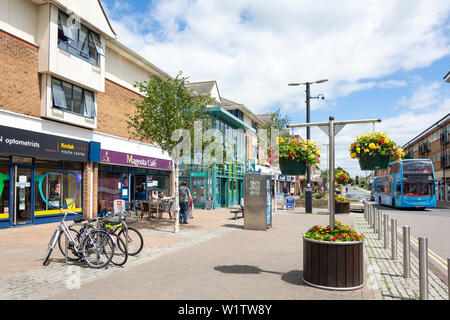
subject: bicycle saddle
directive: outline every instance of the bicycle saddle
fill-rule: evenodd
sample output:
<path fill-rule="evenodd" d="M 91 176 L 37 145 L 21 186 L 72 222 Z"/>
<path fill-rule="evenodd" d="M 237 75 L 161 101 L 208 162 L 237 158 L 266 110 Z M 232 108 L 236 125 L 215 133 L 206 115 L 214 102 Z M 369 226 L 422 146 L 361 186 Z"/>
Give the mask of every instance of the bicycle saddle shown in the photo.
<path fill-rule="evenodd" d="M 75 224 L 76 223 L 80 223 L 86 221 L 86 219 L 84 218 L 77 218 L 73 220 Z"/>

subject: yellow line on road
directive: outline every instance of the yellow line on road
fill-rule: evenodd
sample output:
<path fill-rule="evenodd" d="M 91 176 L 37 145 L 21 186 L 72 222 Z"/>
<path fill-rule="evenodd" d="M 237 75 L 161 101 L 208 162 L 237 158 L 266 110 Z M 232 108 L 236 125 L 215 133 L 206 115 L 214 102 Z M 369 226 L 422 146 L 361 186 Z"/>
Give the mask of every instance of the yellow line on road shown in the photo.
<path fill-rule="evenodd" d="M 447 268 L 447 261 L 441 257 L 436 253 L 430 249 L 428 247 L 428 251 L 431 257 L 432 258 L 440 265 L 445 268 Z M 417 241 L 412 235 L 410 239 L 412 243 L 418 248 L 419 246 L 418 239 Z M 401 234 L 403 235 L 402 228 L 398 227 L 397 226 L 397 231 Z"/>

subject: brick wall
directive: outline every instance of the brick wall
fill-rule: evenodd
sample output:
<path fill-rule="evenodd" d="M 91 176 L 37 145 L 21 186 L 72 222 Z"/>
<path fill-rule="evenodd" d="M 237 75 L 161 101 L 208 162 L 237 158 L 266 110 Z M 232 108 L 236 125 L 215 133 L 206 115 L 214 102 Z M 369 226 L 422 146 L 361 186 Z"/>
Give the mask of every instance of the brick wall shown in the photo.
<path fill-rule="evenodd" d="M 90 217 L 91 195 L 91 187 L 92 163 L 84 163 L 83 178 L 83 213 L 84 217 Z M 93 175 L 92 188 L 93 192 L 92 199 L 92 217 L 97 217 L 98 201 L 98 172 L 99 164 L 94 162 L 93 167 Z"/>
<path fill-rule="evenodd" d="M 40 117 L 40 97 L 38 67 L 38 47 L 17 38 L 1 30 L 0 31 L 0 108 L 36 117 Z"/>
<path fill-rule="evenodd" d="M 128 131 L 126 122 L 127 118 L 126 113 L 133 115 L 135 109 L 134 104 L 129 100 L 133 99 L 137 99 L 141 96 L 136 93 L 105 78 L 105 93 L 98 93 L 98 116 L 97 131 L 118 136 L 125 138 L 130 138 Z"/>

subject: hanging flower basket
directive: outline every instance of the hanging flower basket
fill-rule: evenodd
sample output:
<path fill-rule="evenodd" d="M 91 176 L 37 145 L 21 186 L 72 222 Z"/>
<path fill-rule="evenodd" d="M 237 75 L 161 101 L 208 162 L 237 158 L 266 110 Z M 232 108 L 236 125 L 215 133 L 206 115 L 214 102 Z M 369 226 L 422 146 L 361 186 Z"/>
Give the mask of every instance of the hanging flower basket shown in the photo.
<path fill-rule="evenodd" d="M 386 169 L 391 161 L 401 161 L 405 154 L 402 148 L 399 148 L 395 142 L 386 137 L 386 133 L 375 132 L 374 134 L 366 133 L 366 135 L 356 136 L 357 140 L 350 145 L 349 149 L 351 158 L 358 158 L 361 170 L 373 170 Z"/>
<path fill-rule="evenodd" d="M 320 163 L 320 158 L 319 147 L 308 139 L 306 143 L 296 137 L 290 137 L 286 138 L 280 137 L 278 146 L 279 148 L 279 157 L 275 152 L 275 149 L 271 147 L 268 148 L 268 160 L 270 163 L 278 156 L 279 160 L 280 170 L 283 175 L 304 175 L 306 171 L 307 166 L 313 166 Z"/>
<path fill-rule="evenodd" d="M 359 163 L 361 170 L 368 170 L 372 171 L 375 170 L 386 169 L 391 161 L 389 156 L 376 155 L 374 156 L 361 157 L 359 160 Z"/>
<path fill-rule="evenodd" d="M 343 185 L 349 182 L 350 177 L 348 173 L 344 171 L 339 171 L 335 173 L 335 180 L 338 184 Z"/>
<path fill-rule="evenodd" d="M 306 162 L 304 161 L 299 161 L 292 159 L 280 159 L 279 163 L 280 167 L 280 170 L 283 175 L 304 175 L 306 172 Z"/>

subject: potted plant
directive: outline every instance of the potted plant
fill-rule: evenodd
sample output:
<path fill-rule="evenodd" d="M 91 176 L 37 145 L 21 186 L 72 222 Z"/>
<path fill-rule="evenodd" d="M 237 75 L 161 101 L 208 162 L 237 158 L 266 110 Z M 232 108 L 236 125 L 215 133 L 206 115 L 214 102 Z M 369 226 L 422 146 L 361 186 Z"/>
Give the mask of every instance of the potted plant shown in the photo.
<path fill-rule="evenodd" d="M 352 143 L 349 148 L 351 158 L 358 158 L 361 170 L 371 170 L 386 169 L 388 166 L 390 161 L 394 161 L 396 160 L 401 161 L 405 154 L 402 148 L 398 147 L 396 143 L 388 138 L 387 137 L 386 133 L 375 132 L 374 134 L 366 133 L 366 135 L 356 136 L 357 140 Z"/>
<path fill-rule="evenodd" d="M 347 184 L 350 178 L 349 174 L 347 172 L 343 171 L 338 171 L 335 175 L 335 182 L 336 180 L 338 184 Z"/>
<path fill-rule="evenodd" d="M 315 287 L 334 290 L 354 290 L 362 287 L 364 283 L 363 245 L 364 235 L 358 233 L 350 226 L 337 222 L 333 228 L 318 225 L 311 227 L 303 236 L 303 280 L 308 284 Z"/>
<path fill-rule="evenodd" d="M 350 211 L 350 201 L 348 198 L 340 196 L 336 196 L 335 199 L 335 213 L 349 213 Z"/>
<path fill-rule="evenodd" d="M 279 160 L 280 170 L 283 175 L 304 175 L 306 171 L 306 167 L 315 165 L 320 163 L 320 155 L 319 150 L 322 150 L 314 143 L 313 143 L 308 139 L 306 143 L 293 137 L 284 138 L 280 136 L 279 141 Z M 276 156 L 272 147 L 268 147 L 268 155 L 270 159 L 276 158 Z"/>

